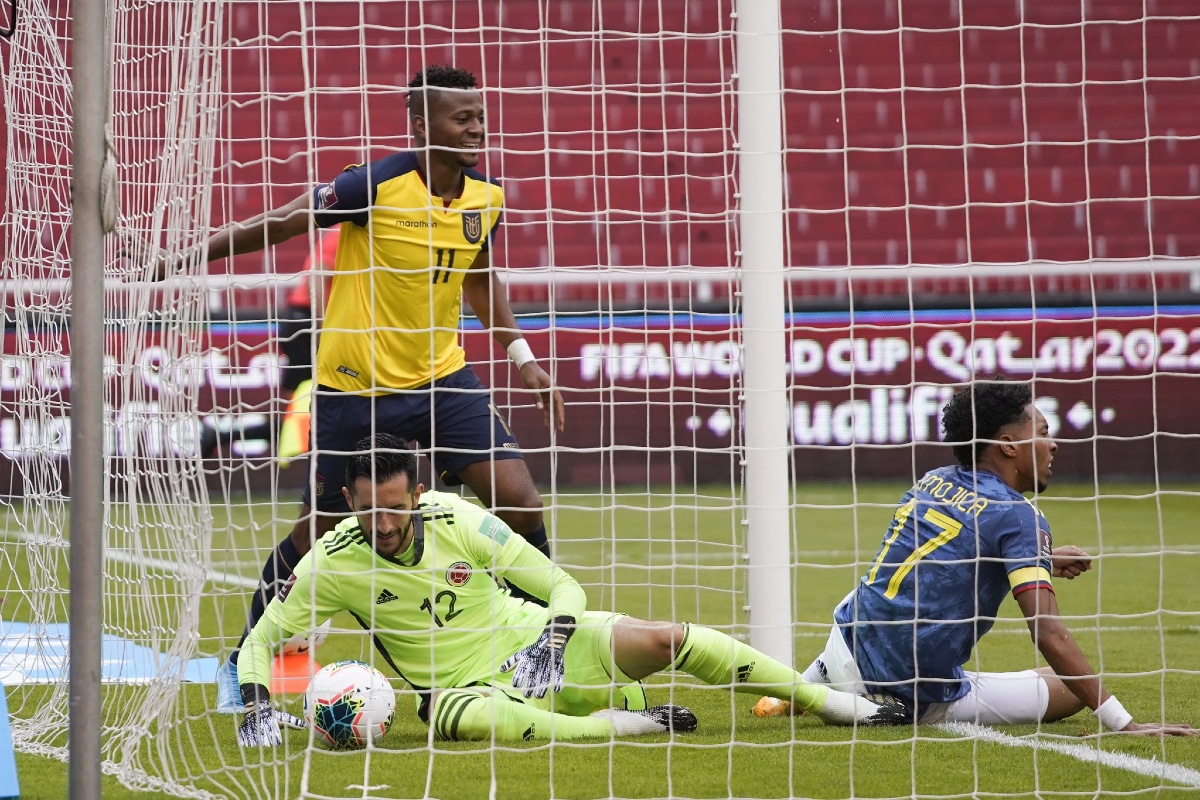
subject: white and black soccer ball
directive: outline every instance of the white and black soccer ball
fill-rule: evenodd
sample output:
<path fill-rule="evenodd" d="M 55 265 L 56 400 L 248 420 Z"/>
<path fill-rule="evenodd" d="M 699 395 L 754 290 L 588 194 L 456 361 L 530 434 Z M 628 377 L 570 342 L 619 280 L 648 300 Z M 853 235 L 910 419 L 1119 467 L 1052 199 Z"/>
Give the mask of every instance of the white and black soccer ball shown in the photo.
<path fill-rule="evenodd" d="M 388 732 L 393 721 L 395 708 L 395 694 L 388 680 L 380 671 L 365 663 L 351 660 L 344 660 L 325 666 L 312 678 L 304 697 L 304 715 L 318 737 L 332 748 L 360 748 L 380 741 Z"/>

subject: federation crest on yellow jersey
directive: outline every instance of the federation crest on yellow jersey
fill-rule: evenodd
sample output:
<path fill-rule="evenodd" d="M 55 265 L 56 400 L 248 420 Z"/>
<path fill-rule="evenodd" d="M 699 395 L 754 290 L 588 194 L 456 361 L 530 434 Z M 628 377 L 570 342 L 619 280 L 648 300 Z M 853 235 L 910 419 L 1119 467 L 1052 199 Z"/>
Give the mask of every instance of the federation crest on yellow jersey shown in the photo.
<path fill-rule="evenodd" d="M 461 213 L 463 235 L 466 241 L 471 244 L 478 243 L 482 236 L 483 230 L 482 213 L 478 211 Z"/>

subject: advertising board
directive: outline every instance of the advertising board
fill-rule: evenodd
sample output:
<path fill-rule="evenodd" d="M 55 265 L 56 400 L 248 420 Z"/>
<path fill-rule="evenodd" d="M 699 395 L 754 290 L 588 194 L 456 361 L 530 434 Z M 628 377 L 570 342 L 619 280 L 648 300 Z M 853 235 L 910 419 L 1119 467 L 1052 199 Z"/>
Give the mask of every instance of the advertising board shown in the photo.
<path fill-rule="evenodd" d="M 1060 445 L 1055 476 L 1089 480 L 1098 475 L 1165 478 L 1200 474 L 1200 461 L 1186 455 L 1188 442 L 1200 435 L 1200 416 L 1192 401 L 1200 384 L 1200 307 L 1087 309 L 897 312 L 797 314 L 789 318 L 785 361 L 790 385 L 788 429 L 798 479 L 910 479 L 914 473 L 950 459 L 939 443 L 939 410 L 954 388 L 978 374 L 1035 380 L 1035 395 Z M 744 406 L 744 361 L 735 319 L 726 315 L 611 315 L 522 321 L 534 351 L 552 368 L 568 404 L 567 430 L 551 438 L 529 396 L 515 388 L 516 376 L 486 334 L 468 320 L 462 342 L 479 376 L 495 388 L 496 405 L 516 432 L 537 479 L 563 486 L 689 482 L 729 484 L 740 476 L 739 433 Z M 107 397 L 114 397 L 120 381 L 132 386 L 123 405 L 107 405 L 106 445 L 112 453 L 194 458 L 203 429 L 268 431 L 285 404 L 278 396 L 280 357 L 267 324 L 212 325 L 204 331 L 200 355 L 179 360 L 153 337 L 124 359 L 109 358 Z M 22 493 L 11 469 L 34 456 L 65 460 L 69 447 L 69 360 L 58 355 L 18 355 L 14 333 L 8 333 L 0 360 L 0 483 Z M 231 442 L 207 468 L 226 471 L 271 458 L 272 442 L 262 436 Z M 254 469 L 252 483 L 273 482 L 272 470 Z M 195 392 L 199 413 L 187 412 L 180 400 Z M 285 472 L 285 484 L 303 480 L 303 467 Z"/>

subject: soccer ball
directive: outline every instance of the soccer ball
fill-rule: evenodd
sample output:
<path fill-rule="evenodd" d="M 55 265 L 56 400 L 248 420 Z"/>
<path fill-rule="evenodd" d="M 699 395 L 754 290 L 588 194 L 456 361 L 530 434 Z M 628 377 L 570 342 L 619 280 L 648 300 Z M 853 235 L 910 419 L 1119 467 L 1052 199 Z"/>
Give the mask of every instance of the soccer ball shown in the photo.
<path fill-rule="evenodd" d="M 378 670 L 363 662 L 348 660 L 333 663 L 322 668 L 312 679 L 305 693 L 304 716 L 318 736 L 333 748 L 360 748 L 384 738 L 394 719 L 395 695 L 387 678 Z"/>

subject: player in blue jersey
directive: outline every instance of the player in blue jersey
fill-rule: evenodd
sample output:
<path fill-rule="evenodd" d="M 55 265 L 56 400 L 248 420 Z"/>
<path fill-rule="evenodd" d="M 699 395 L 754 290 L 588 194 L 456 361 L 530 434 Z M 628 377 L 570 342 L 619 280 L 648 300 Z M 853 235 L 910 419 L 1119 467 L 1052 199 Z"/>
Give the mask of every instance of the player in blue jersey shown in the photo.
<path fill-rule="evenodd" d="M 347 463 L 345 497 L 355 512 L 307 553 L 245 641 L 238 669 L 245 714 L 237 736 L 243 746 L 278 745 L 282 740 L 280 726 L 296 726 L 298 721 L 270 704 L 271 657 L 289 637 L 338 612 L 348 610 L 367 631 L 384 661 L 422 698 L 418 713 L 439 738 L 453 740 L 568 739 L 694 730 L 697 723 L 690 711 L 673 705 L 633 711 L 609 708 L 621 688 L 665 669 L 679 670 L 704 682 L 743 692 L 765 692 L 804 708 L 827 723 L 840 725 L 895 723 L 901 709 L 803 680 L 799 673 L 723 633 L 703 626 L 641 620 L 619 614 L 588 611 L 582 587 L 497 517 L 453 494 L 425 490 L 417 481 L 415 456 L 403 441 L 383 433 L 356 443 L 357 455 Z M 541 607 L 515 599 L 496 580 L 512 576 L 549 606 Z"/>
<path fill-rule="evenodd" d="M 1072 579 L 1091 569 L 1091 559 L 1076 546 L 1053 547 L 1049 521 L 1024 495 L 1045 491 L 1056 447 L 1042 413 L 1033 405 L 1030 385 L 998 380 L 977 382 L 957 392 L 943 410 L 944 433 L 960 465 L 929 471 L 903 496 L 872 565 L 853 591 L 834 611 L 834 624 L 824 651 L 804 673 L 806 679 L 861 693 L 890 695 L 902 701 L 911 719 L 923 723 L 959 721 L 983 724 L 1051 722 L 1091 708 L 1106 730 L 1195 736 L 1190 725 L 1139 724 L 1106 689 L 1060 618 L 1051 578 Z M 991 629 L 1002 601 L 1011 592 L 1028 622 L 1033 639 L 1049 667 L 1009 673 L 964 671 L 976 642 Z M 764 697 L 754 709 L 761 716 L 789 713 L 788 705 Z"/>

